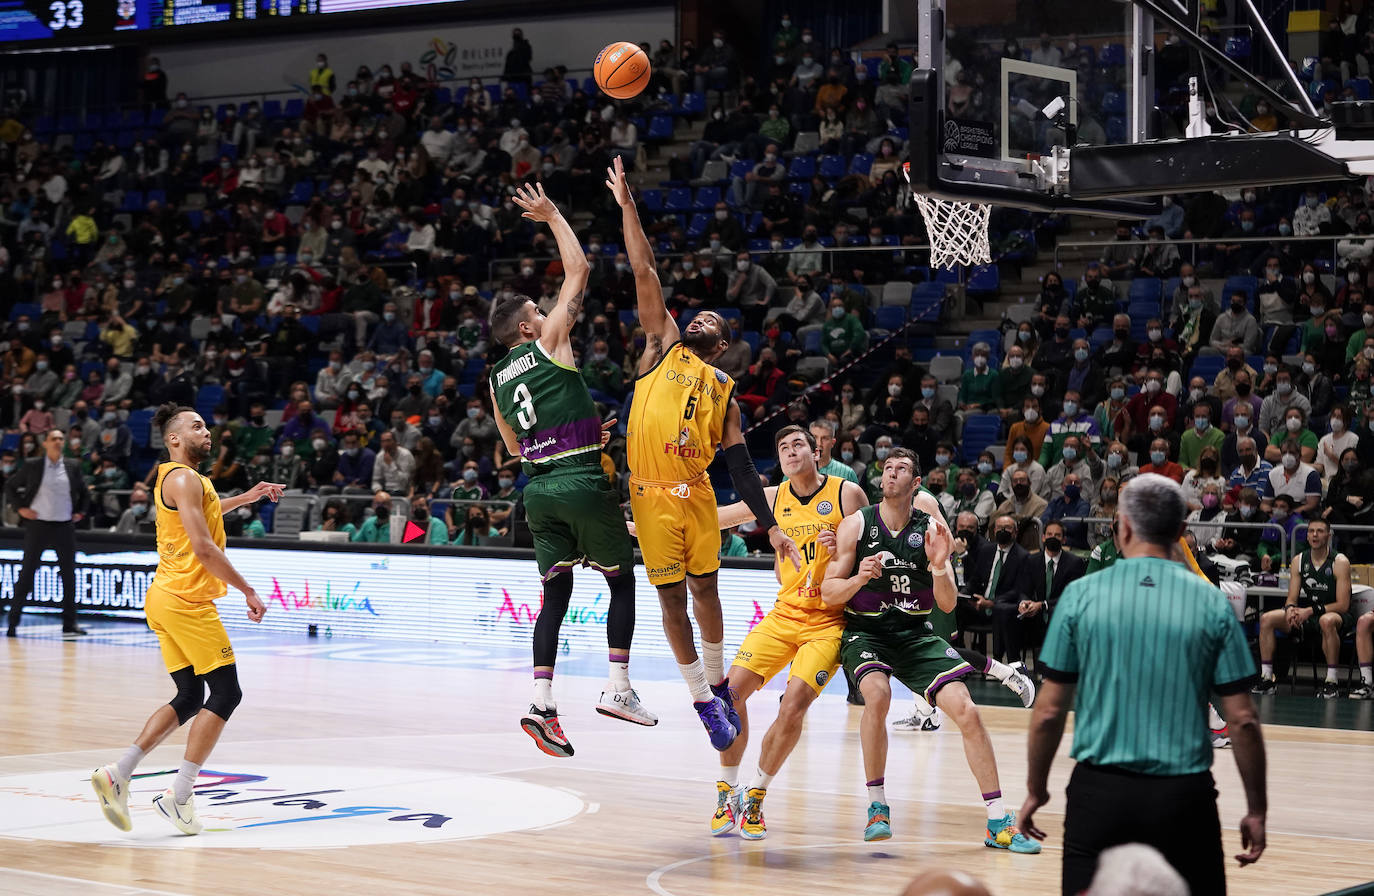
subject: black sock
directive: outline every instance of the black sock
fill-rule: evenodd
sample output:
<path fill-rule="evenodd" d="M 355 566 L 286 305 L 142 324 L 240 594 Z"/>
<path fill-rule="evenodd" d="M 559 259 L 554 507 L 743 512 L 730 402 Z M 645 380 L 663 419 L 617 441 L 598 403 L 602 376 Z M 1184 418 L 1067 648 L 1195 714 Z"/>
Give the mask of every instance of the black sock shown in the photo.
<path fill-rule="evenodd" d="M 573 577 L 569 570 L 555 575 L 544 584 L 542 608 L 536 621 L 533 642 L 533 666 L 554 667 L 557 657 L 561 624 L 569 606 L 573 585 Z"/>
<path fill-rule="evenodd" d="M 635 623 L 635 582 L 632 574 L 625 573 L 620 575 L 606 577 L 610 595 L 610 603 L 607 615 L 607 638 L 608 646 L 630 649 Z"/>

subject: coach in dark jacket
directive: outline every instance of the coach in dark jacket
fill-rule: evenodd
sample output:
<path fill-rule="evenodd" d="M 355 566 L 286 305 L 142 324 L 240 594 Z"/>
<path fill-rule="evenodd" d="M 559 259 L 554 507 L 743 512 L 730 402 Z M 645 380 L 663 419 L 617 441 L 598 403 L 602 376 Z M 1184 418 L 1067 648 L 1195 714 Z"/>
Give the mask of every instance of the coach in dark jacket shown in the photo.
<path fill-rule="evenodd" d="M 63 586 L 63 631 L 65 638 L 87 634 L 77 624 L 75 577 L 75 524 L 83 519 L 88 508 L 89 494 L 81 472 L 79 461 L 62 455 L 65 436 L 61 430 L 51 430 L 44 440 L 44 455 L 28 461 L 4 482 L 6 504 L 17 510 L 24 532 L 24 553 L 21 570 L 8 616 L 8 636 L 15 637 L 25 601 L 30 597 L 41 555 L 49 546 L 56 552 Z"/>
<path fill-rule="evenodd" d="M 1015 541 L 1017 525 L 1012 517 L 1004 515 L 994 521 L 995 542 L 985 544 L 980 548 L 969 587 L 979 610 L 991 609 L 993 614 L 994 658 L 1010 656 L 1013 663 L 1021 660 L 1019 652 L 1020 640 L 1011 629 L 1017 621 L 1018 607 L 1030 597 L 1032 588 L 1031 572 L 1032 565 L 1029 553 Z"/>
<path fill-rule="evenodd" d="M 1044 527 L 1043 551 L 1030 557 L 1031 593 L 1026 601 L 1017 607 L 1017 613 L 1006 622 L 1010 650 L 1017 658 L 1025 646 L 1038 646 L 1042 643 L 1048 621 L 1060 596 L 1067 584 L 1087 574 L 1087 565 L 1083 559 L 1065 550 L 1065 529 L 1062 523 L 1053 520 Z"/>

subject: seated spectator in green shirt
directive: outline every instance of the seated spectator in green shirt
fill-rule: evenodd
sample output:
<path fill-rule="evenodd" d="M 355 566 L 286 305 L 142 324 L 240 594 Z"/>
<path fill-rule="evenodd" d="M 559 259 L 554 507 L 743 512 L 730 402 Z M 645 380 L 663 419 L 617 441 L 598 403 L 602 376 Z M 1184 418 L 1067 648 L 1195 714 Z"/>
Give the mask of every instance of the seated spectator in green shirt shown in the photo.
<path fill-rule="evenodd" d="M 451 543 L 455 545 L 470 546 L 478 545 L 478 538 L 495 538 L 500 536 L 499 531 L 490 525 L 489 509 L 481 505 L 471 505 L 467 509 L 462 526 L 458 528 Z"/>
<path fill-rule="evenodd" d="M 721 557 L 741 557 L 748 556 L 748 550 L 746 544 L 742 538 L 736 534 L 736 528 L 722 530 L 722 540 Z"/>
<path fill-rule="evenodd" d="M 425 496 L 418 495 L 411 498 L 411 508 L 410 521 L 426 531 L 425 543 L 445 545 L 449 544 L 449 534 L 447 526 L 443 520 L 431 515 L 428 500 Z"/>
<path fill-rule="evenodd" d="M 351 541 L 366 543 L 386 543 L 390 541 L 390 524 L 391 496 L 386 491 L 379 491 L 374 494 L 373 503 L 374 514 L 365 520 L 351 537 Z"/>
<path fill-rule="evenodd" d="M 345 532 L 350 540 L 356 540 L 354 537 L 359 529 L 349 521 L 348 503 L 337 500 L 331 500 L 326 503 L 322 512 L 320 522 L 315 531 Z"/>
<path fill-rule="evenodd" d="M 1319 441 L 1315 433 L 1307 427 L 1306 416 L 1299 407 L 1290 407 L 1285 411 L 1283 427 L 1277 427 L 1271 436 L 1269 445 L 1265 452 L 1265 459 L 1272 464 L 1281 461 L 1283 443 L 1291 439 L 1297 441 L 1300 449 L 1300 458 L 1303 463 L 1311 464 L 1316 460 Z"/>
<path fill-rule="evenodd" d="M 1002 394 L 999 373 L 989 365 L 990 348 L 986 342 L 979 342 L 973 346 L 973 369 L 964 371 L 962 375 L 958 402 L 960 410 L 967 412 L 996 412 L 1002 403 Z"/>
<path fill-rule="evenodd" d="M 619 400 L 623 398 L 625 393 L 625 376 L 623 368 L 609 359 L 609 347 L 605 339 L 598 339 L 593 342 L 590 353 L 583 360 L 582 373 L 583 379 L 589 390 L 596 391 Z"/>
<path fill-rule="evenodd" d="M 867 344 L 867 332 L 856 313 L 847 311 L 843 299 L 839 296 L 832 296 L 829 303 L 829 317 L 822 327 L 822 348 L 833 366 L 846 365 L 865 349 Z"/>

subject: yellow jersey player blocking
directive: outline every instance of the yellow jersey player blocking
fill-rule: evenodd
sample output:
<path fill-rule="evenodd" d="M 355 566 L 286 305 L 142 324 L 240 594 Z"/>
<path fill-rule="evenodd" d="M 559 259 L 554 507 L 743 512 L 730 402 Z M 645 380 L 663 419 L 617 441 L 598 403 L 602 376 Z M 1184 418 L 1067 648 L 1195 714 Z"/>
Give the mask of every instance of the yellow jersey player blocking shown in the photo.
<path fill-rule="evenodd" d="M 1016 830 L 1014 814 L 1004 809 L 992 744 L 962 678 L 974 671 L 952 646 L 934 634 L 927 617 L 934 605 L 951 613 L 958 599 L 948 561 L 953 545 L 952 533 L 938 519 L 912 505 L 920 480 L 917 456 L 909 450 L 897 448 L 885 459 L 881 481 L 882 501 L 847 516 L 836 531 L 836 549 L 821 586 L 825 604 L 843 608 L 846 625 L 841 651 L 842 663 L 858 683 L 865 702 L 861 725 L 861 738 L 870 804 L 864 840 L 873 841 L 891 838 L 890 810 L 885 798 L 884 775 L 887 753 L 886 716 L 891 699 L 890 677 L 895 677 L 953 719 L 960 729 L 969 766 L 981 788 L 988 818 L 984 845 L 1022 853 L 1039 853 L 1041 845 Z"/>
<path fill-rule="evenodd" d="M 522 295 L 496 299 L 491 310 L 491 333 L 510 350 L 489 374 L 495 419 L 510 457 L 519 456 L 530 479 L 522 496 L 543 586 L 543 598 L 533 637 L 534 700 L 519 723 L 541 751 L 556 757 L 572 757 L 574 750 L 562 729 L 551 690 L 561 625 L 573 592 L 572 568 L 580 563 L 594 567 L 606 577 L 611 598 L 606 617 L 610 675 L 597 707 L 598 713 L 650 727 L 658 718 L 644 707 L 629 682 L 628 664 L 635 619 L 633 551 L 616 494 L 600 464 L 604 430 L 586 385 L 575 365 L 569 333 L 579 314 L 590 269 L 570 225 L 538 184 L 518 189 L 514 199 L 530 220 L 547 223 L 557 242 L 565 274 L 557 303 L 546 319 L 532 300 Z"/>
<path fill-rule="evenodd" d="M 727 681 L 741 722 L 736 740 L 721 756 L 721 776 L 717 783 L 717 806 L 711 821 L 712 835 L 726 835 L 738 826 L 744 839 L 764 839 L 766 830 L 761 807 L 766 790 L 799 739 L 805 713 L 837 671 L 844 623 L 842 607 L 829 607 L 821 600 L 820 585 L 835 547 L 835 529 L 847 513 L 868 505 L 867 497 L 858 484 L 820 473 L 817 441 L 809 430 L 795 425 L 782 428 L 775 437 L 778 461 L 788 480 L 764 491 L 781 528 L 798 546 L 803 562 L 799 570 L 777 558 L 774 568 L 780 585 L 775 606 L 747 635 L 735 656 Z M 748 739 L 747 699 L 790 664 L 790 672 L 777 717 L 763 738 L 756 774 L 744 791 L 739 785 L 739 768 Z M 719 509 L 719 528 L 729 528 L 754 519 L 753 511 L 742 502 Z"/>
<path fill-rule="evenodd" d="M 233 649 L 213 602 L 227 593 L 226 582 L 244 594 L 250 621 L 260 622 L 266 605 L 226 558 L 222 514 L 265 497 L 276 502 L 285 487 L 264 481 L 240 495 L 221 501 L 209 479 L 196 472 L 211 452 L 211 432 L 193 408 L 167 404 L 158 409 L 151 424 L 161 432 L 171 462 L 160 464 L 153 492 L 157 507 L 156 534 L 159 562 L 144 599 L 148 626 L 157 634 L 164 662 L 176 688 L 176 695 L 149 718 L 139 736 L 119 760 L 94 771 L 91 781 L 106 818 L 121 831 L 133 830 L 128 801 L 132 773 L 141 759 L 184 723 L 193 719 L 186 750 L 172 787 L 152 800 L 155 810 L 183 833 L 194 835 L 201 831 L 192 796 L 196 779 L 241 697 Z"/>
<path fill-rule="evenodd" d="M 734 710 L 724 672 L 723 647 L 724 627 L 716 580 L 720 546 L 716 501 L 706 470 L 720 445 L 736 488 L 767 534 L 776 554 L 802 567 L 795 543 L 779 529 L 743 439 L 733 380 L 710 363 L 729 347 L 728 329 L 719 313 L 701 312 L 682 332 L 668 312 L 650 245 L 644 232 L 618 157 L 608 172 L 607 185 L 622 209 L 625 246 L 636 284 L 638 318 L 646 336 L 646 349 L 640 360 L 627 433 L 627 453 L 631 473 L 630 499 L 648 579 L 658 589 L 665 633 L 713 747 L 724 752 L 735 739 L 740 722 Z M 691 582 L 694 615 L 701 628 L 704 663 L 697 653 L 692 623 L 687 612 L 687 581 Z"/>

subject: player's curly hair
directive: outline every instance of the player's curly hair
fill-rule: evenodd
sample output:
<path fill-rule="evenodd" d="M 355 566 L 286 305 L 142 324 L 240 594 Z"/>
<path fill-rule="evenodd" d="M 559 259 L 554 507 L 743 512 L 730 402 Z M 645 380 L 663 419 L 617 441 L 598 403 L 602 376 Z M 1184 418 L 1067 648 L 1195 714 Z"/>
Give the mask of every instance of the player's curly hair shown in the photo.
<path fill-rule="evenodd" d="M 178 405 L 174 403 L 165 403 L 158 408 L 153 417 L 152 426 L 165 437 L 167 430 L 175 418 L 185 412 L 196 413 L 195 408 L 187 406 Z"/>

